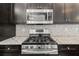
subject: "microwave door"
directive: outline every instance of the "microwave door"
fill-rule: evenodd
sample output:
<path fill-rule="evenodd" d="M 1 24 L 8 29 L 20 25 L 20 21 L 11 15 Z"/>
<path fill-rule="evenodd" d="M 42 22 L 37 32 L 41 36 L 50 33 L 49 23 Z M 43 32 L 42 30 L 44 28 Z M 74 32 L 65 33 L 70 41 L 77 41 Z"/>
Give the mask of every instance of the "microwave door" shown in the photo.
<path fill-rule="evenodd" d="M 53 17 L 53 13 L 52 12 L 48 12 L 47 15 L 48 16 L 47 19 L 48 21 L 52 21 Z"/>
<path fill-rule="evenodd" d="M 47 13 L 29 13 L 27 16 L 27 20 L 34 21 L 43 21 L 47 20 Z"/>

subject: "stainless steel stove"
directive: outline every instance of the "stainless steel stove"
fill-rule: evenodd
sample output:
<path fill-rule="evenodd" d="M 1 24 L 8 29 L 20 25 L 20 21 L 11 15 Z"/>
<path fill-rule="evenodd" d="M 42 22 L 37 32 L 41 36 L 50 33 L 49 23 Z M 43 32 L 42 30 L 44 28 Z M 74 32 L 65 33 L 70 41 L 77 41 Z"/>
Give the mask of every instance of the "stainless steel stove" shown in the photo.
<path fill-rule="evenodd" d="M 35 33 L 32 33 L 30 34 L 28 39 L 25 40 L 22 44 L 21 50 L 21 54 L 58 54 L 58 47 L 56 42 L 51 38 L 49 33 L 46 32 L 48 31 L 44 32 L 42 29 L 42 31 L 40 30 Z M 41 31 L 41 32 L 40 33 L 40 31 Z M 39 33 L 38 34 L 38 32 L 39 32 Z"/>

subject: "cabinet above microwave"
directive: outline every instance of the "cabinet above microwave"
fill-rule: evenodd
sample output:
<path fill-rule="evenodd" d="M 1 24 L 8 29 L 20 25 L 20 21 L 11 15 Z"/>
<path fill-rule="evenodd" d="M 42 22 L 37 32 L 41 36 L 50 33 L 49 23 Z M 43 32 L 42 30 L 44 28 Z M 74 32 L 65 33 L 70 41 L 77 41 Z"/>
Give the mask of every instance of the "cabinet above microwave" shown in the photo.
<path fill-rule="evenodd" d="M 26 9 L 26 23 L 29 24 L 53 24 L 53 9 Z"/>

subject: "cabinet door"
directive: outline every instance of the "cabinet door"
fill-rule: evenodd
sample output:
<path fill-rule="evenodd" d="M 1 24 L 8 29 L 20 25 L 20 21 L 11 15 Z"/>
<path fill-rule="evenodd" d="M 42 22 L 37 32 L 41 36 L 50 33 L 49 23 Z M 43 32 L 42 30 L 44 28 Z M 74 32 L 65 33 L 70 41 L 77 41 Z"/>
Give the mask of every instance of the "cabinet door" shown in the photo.
<path fill-rule="evenodd" d="M 65 24 L 66 22 L 66 20 L 64 18 L 64 3 L 55 3 L 54 6 L 54 16 L 53 14 L 54 20 L 54 24 Z"/>
<path fill-rule="evenodd" d="M 15 8 L 14 5 L 16 4 L 12 3 L 10 4 L 9 5 L 9 18 L 8 23 L 11 24 L 16 24 L 15 21 L 14 9 Z"/>
<path fill-rule="evenodd" d="M 14 25 L 0 25 L 0 41 L 8 39 L 14 37 L 16 33 L 16 26 Z"/>
<path fill-rule="evenodd" d="M 0 45 L 0 56 L 19 56 L 21 53 L 21 46 L 19 45 Z"/>
<path fill-rule="evenodd" d="M 9 15 L 9 11 L 10 13 L 9 8 L 9 4 L 1 3 L 0 4 L 0 23 L 8 23 Z"/>
<path fill-rule="evenodd" d="M 9 3 L 0 3 L 0 41 L 7 39 L 8 39 L 15 36 L 15 28 L 14 19 L 12 18 L 13 16 L 13 4 Z"/>
<path fill-rule="evenodd" d="M 79 45 L 59 45 L 58 47 L 59 55 L 64 56 L 79 56 Z"/>
<path fill-rule="evenodd" d="M 65 18 L 68 24 L 69 23 L 70 24 L 75 23 L 75 24 L 79 23 L 79 3 L 66 3 L 65 6 L 65 13 L 64 11 L 65 15 Z"/>
<path fill-rule="evenodd" d="M 13 12 L 12 9 L 13 11 L 13 5 L 10 3 L 0 3 L 0 24 L 5 24 L 12 23 L 12 19 L 13 15 L 12 16 Z"/>
<path fill-rule="evenodd" d="M 53 4 L 55 3 L 27 3 L 26 5 L 26 9 L 53 9 Z"/>

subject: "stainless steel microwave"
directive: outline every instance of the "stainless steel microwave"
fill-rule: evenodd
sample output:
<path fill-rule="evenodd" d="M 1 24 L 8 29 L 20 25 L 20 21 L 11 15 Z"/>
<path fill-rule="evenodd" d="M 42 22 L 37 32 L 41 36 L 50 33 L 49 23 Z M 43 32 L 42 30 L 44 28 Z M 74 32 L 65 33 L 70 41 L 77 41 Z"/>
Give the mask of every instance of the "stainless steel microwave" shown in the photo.
<path fill-rule="evenodd" d="M 29 24 L 53 24 L 53 9 L 26 9 L 26 23 Z"/>

